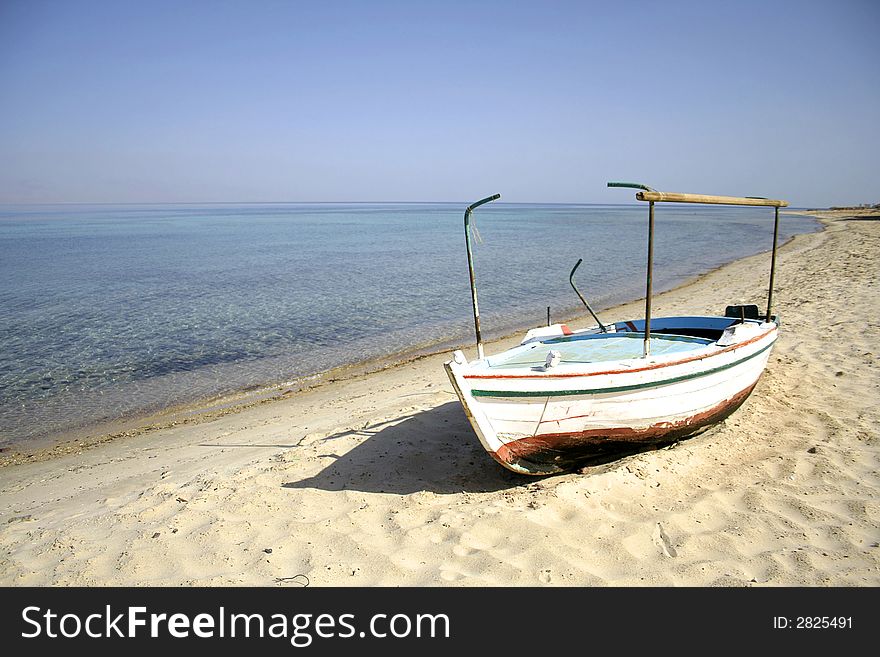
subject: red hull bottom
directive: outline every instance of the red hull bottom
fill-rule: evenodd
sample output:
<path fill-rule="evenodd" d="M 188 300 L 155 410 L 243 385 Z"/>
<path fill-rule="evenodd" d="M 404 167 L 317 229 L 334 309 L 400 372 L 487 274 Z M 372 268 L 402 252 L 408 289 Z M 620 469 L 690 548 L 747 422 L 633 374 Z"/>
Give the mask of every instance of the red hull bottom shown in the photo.
<path fill-rule="evenodd" d="M 504 466 L 528 474 L 540 475 L 565 472 L 612 455 L 621 455 L 642 449 L 665 444 L 696 435 L 723 420 L 740 407 L 755 387 L 753 385 L 707 411 L 673 423 L 661 423 L 640 429 L 622 428 L 599 429 L 573 433 L 547 434 L 524 438 L 504 445 L 491 455 Z"/>

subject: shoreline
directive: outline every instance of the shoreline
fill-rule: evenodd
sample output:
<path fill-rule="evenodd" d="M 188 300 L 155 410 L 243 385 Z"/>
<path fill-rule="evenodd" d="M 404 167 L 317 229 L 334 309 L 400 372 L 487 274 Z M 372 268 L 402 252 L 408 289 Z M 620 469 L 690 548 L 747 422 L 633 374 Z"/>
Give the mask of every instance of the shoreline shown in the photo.
<path fill-rule="evenodd" d="M 473 586 L 879 586 L 880 577 L 880 409 L 872 402 L 880 392 L 880 360 L 873 338 L 880 329 L 880 260 L 880 213 L 823 213 L 824 231 L 795 236 L 779 253 L 773 304 L 782 319 L 780 337 L 755 391 L 734 414 L 707 432 L 663 448 L 622 456 L 571 473 L 529 479 L 503 469 L 484 453 L 442 368 L 445 352 L 369 374 L 349 377 L 268 403 L 260 403 L 208 420 L 172 426 L 0 469 L 0 584 L 10 586 L 293 586 Z M 728 303 L 764 302 L 769 270 L 767 252 L 725 266 L 654 298 L 658 312 L 671 315 L 713 312 Z M 605 312 L 609 320 L 638 315 L 644 307 L 640 300 Z M 492 351 L 518 343 L 520 335 L 492 343 Z"/>
<path fill-rule="evenodd" d="M 78 453 L 112 441 L 139 436 L 182 425 L 192 425 L 210 421 L 260 405 L 273 403 L 354 377 L 368 376 L 442 354 L 450 355 L 455 349 L 469 349 L 473 343 L 456 343 L 454 339 L 445 339 L 431 344 L 352 363 L 347 363 L 282 382 L 270 382 L 167 406 L 161 409 L 134 413 L 118 418 L 101 420 L 28 439 L 14 440 L 0 448 L 0 469 L 11 465 L 48 460 L 64 454 Z M 733 264 L 769 253 L 769 249 L 724 263 L 655 292 L 655 299 L 698 283 L 706 277 Z M 780 253 L 797 239 L 824 232 L 828 224 L 819 217 L 822 210 L 789 210 L 782 213 L 814 217 L 821 226 L 815 232 L 794 234 L 778 247 Z M 534 326 L 524 324 L 495 336 L 485 343 L 488 348 L 512 341 Z M 586 326 L 594 323 L 588 313 L 563 314 L 553 319 L 555 323 L 567 323 Z M 613 314 L 621 309 L 643 301 L 642 297 L 629 299 L 606 307 L 596 306 L 597 312 Z"/>

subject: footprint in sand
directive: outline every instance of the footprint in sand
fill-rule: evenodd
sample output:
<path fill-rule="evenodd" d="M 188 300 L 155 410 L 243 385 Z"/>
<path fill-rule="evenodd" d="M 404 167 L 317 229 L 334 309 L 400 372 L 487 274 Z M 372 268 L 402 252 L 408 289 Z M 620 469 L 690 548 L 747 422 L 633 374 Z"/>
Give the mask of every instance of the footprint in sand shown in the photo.
<path fill-rule="evenodd" d="M 652 537 L 654 541 L 661 549 L 664 554 L 669 557 L 677 557 L 677 552 L 673 546 L 669 538 L 663 529 L 662 525 L 658 522 L 655 527 Z"/>
<path fill-rule="evenodd" d="M 539 581 L 544 584 L 552 584 L 552 574 L 550 569 L 545 569 L 540 571 L 538 577 Z"/>
<path fill-rule="evenodd" d="M 465 545 L 458 544 L 453 547 L 453 553 L 458 556 L 465 557 L 470 555 L 476 552 L 476 550 Z"/>
<path fill-rule="evenodd" d="M 464 574 L 456 571 L 448 570 L 445 569 L 440 571 L 440 577 L 444 580 L 450 582 L 456 581 L 465 578 Z"/>
<path fill-rule="evenodd" d="M 505 534 L 499 530 L 489 526 L 476 526 L 462 533 L 459 541 L 459 545 L 472 551 L 487 551 L 491 550 L 506 540 Z"/>

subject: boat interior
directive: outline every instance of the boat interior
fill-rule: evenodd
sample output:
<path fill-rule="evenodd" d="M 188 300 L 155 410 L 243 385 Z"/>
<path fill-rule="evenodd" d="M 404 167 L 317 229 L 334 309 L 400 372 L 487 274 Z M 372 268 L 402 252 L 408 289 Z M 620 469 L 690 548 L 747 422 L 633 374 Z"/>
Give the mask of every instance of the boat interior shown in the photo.
<path fill-rule="evenodd" d="M 566 335 L 560 333 L 528 339 L 520 346 L 505 352 L 486 358 L 482 365 L 489 370 L 529 368 L 538 371 L 545 371 L 558 365 L 621 361 L 643 357 L 645 320 L 633 320 L 608 325 L 608 332 L 603 333 L 598 328 Z M 725 329 L 740 322 L 761 323 L 759 318 L 743 318 L 738 310 L 737 317 L 690 316 L 654 318 L 651 323 L 650 352 L 652 356 L 667 356 L 699 350 L 713 344 L 720 339 Z M 552 352 L 557 352 L 556 362 L 550 363 L 547 355 Z"/>

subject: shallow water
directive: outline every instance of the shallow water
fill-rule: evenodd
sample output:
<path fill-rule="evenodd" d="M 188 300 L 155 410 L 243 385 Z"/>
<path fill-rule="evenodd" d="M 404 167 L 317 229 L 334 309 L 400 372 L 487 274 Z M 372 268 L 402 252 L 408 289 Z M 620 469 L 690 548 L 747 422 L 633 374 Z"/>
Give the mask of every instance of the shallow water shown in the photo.
<path fill-rule="evenodd" d="M 337 366 L 472 339 L 472 315 L 463 234 L 463 204 L 281 204 L 0 206 L 0 425 L 0 445 L 30 439 L 250 387 L 287 381 Z M 545 323 L 548 304 L 557 318 L 578 312 L 579 302 L 569 286 L 567 275 L 578 258 L 584 258 L 576 279 L 594 308 L 604 308 L 644 294 L 646 206 L 494 204 L 480 207 L 474 215 L 483 242 L 474 246 L 482 324 L 487 337 Z M 771 247 L 773 216 L 772 209 L 657 206 L 654 290 L 661 290 L 724 263 Z M 806 217 L 782 215 L 781 238 L 818 229 L 818 223 Z"/>

